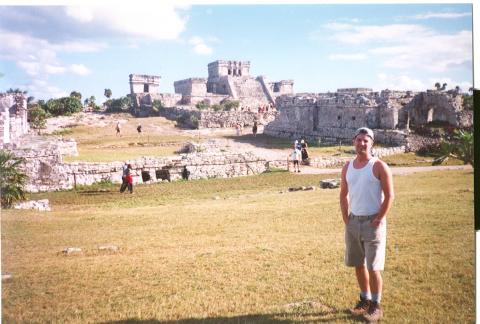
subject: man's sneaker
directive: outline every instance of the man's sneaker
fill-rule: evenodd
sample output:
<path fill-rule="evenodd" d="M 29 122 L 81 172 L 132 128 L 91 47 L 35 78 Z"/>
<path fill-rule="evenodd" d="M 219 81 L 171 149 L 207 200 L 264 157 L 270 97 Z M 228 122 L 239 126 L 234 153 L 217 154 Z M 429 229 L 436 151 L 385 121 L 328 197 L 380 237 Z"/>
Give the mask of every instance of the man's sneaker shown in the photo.
<path fill-rule="evenodd" d="M 371 302 L 367 313 L 366 313 L 362 316 L 369 322 L 375 322 L 379 320 L 383 317 L 383 311 L 380 305 L 376 302 Z"/>
<path fill-rule="evenodd" d="M 356 315 L 362 315 L 366 313 L 369 309 L 371 302 L 371 301 L 366 299 L 361 296 L 360 295 L 360 299 L 355 307 L 349 310 L 351 314 Z"/>

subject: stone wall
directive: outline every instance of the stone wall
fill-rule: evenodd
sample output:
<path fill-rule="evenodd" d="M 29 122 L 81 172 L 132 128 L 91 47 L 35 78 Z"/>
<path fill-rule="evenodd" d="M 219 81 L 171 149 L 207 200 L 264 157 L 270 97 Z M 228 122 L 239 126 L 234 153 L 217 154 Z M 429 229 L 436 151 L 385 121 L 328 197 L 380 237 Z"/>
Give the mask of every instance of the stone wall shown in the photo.
<path fill-rule="evenodd" d="M 229 98 L 232 98 L 228 95 L 223 95 L 207 93 L 203 96 L 187 95 L 183 95 L 181 100 L 181 104 L 184 105 L 188 105 L 193 106 L 200 102 L 204 102 L 209 104 L 210 105 L 219 104 L 225 100 Z"/>
<path fill-rule="evenodd" d="M 211 178 L 226 178 L 258 174 L 266 171 L 266 161 L 257 157 L 250 153 L 215 153 L 195 153 L 161 158 L 157 157 L 144 157 L 126 162 L 133 166 L 134 183 L 151 183 L 163 181 L 173 181 L 183 179 L 193 180 Z M 123 162 L 94 163 L 83 162 L 67 163 L 61 162 L 61 156 L 52 151 L 36 152 L 30 152 L 24 151 L 22 156 L 27 160 L 23 167 L 29 178 L 25 191 L 31 192 L 67 190 L 79 185 L 89 185 L 103 181 L 110 181 L 114 183 L 121 183 L 122 170 Z"/>
<path fill-rule="evenodd" d="M 153 111 L 153 101 L 157 100 L 161 101 L 164 107 L 174 107 L 181 103 L 182 98 L 182 94 L 157 93 L 158 94 L 144 93 L 139 93 L 131 95 L 133 105 L 133 109 L 135 116 L 140 117 L 145 117 L 158 114 L 158 112 Z"/>
<path fill-rule="evenodd" d="M 350 141 L 356 129 L 365 126 L 375 130 L 377 142 L 395 146 L 407 145 L 408 123 L 412 122 L 419 126 L 434 121 L 444 121 L 456 126 L 472 125 L 472 114 L 463 110 L 462 96 L 453 91 L 446 92 L 438 91 L 431 91 L 416 93 L 409 91 L 396 91 L 384 90 L 380 93 L 374 92 L 366 88 L 346 88 L 334 93 L 284 95 L 276 98 L 276 106 L 279 113 L 276 119 L 265 127 L 264 133 L 269 135 L 294 139 L 304 137 L 311 141 L 326 143 L 334 143 Z"/>
<path fill-rule="evenodd" d="M 183 80 L 175 81 L 174 83 L 175 93 L 181 94 L 185 96 L 189 95 L 194 96 L 205 96 L 207 92 L 206 84 L 207 80 L 204 78 L 190 78 Z"/>
<path fill-rule="evenodd" d="M 244 126 L 253 126 L 254 121 L 257 121 L 258 125 L 266 125 L 275 119 L 277 112 L 275 111 L 271 111 L 260 113 L 249 111 L 240 111 L 236 110 L 226 111 L 220 111 L 216 112 L 210 109 L 208 110 L 199 110 L 195 108 L 185 107 L 175 107 L 171 108 L 166 108 L 161 111 L 161 115 L 171 120 L 176 120 L 192 128 L 220 128 L 233 127 L 237 124 Z"/>
<path fill-rule="evenodd" d="M 244 111 L 223 111 L 219 112 L 209 111 L 202 111 L 199 123 L 199 128 L 214 128 L 235 127 L 236 124 L 239 124 L 243 126 L 253 126 L 254 121 L 257 121 L 258 125 L 265 125 L 275 119 L 276 113 L 275 111 L 271 111 L 263 113 L 252 112 Z"/>
<path fill-rule="evenodd" d="M 416 95 L 406 108 L 410 116 L 410 123 L 418 126 L 437 121 L 446 122 L 453 126 L 461 127 L 459 115 L 461 115 L 463 110 L 463 96 L 453 91 L 446 92 L 434 90 L 428 90 L 417 95 Z"/>
<path fill-rule="evenodd" d="M 0 148 L 9 143 L 13 143 L 22 136 L 28 133 L 30 128 L 27 119 L 27 103 L 26 96 L 21 93 L 0 93 Z"/>

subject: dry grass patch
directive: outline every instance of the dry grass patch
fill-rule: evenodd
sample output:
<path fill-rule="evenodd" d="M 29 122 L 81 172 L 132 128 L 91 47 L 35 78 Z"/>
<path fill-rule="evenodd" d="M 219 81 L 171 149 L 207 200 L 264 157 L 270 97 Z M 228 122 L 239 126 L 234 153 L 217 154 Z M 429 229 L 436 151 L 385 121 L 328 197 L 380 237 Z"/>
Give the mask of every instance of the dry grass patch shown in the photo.
<path fill-rule="evenodd" d="M 78 192 L 68 192 L 37 194 L 34 198 L 47 197 L 52 201 L 53 211 L 47 214 L 24 211 L 5 211 L 2 216 L 2 270 L 13 274 L 13 280 L 3 284 L 2 311 L 5 322 L 71 322 L 75 323 L 155 320 L 161 323 L 316 322 L 357 322 L 344 311 L 356 300 L 358 294 L 353 271 L 343 265 L 343 228 L 338 205 L 338 189 L 280 193 L 290 186 L 311 185 L 328 176 L 293 175 L 282 171 L 251 177 L 168 183 L 136 187 L 136 196 L 118 194 L 116 185 L 97 195 L 85 196 Z M 444 171 L 394 177 L 397 199 L 389 219 L 384 299 L 385 321 L 392 323 L 405 322 L 426 323 L 471 322 L 474 318 L 473 176 L 470 171 Z M 65 256 L 57 253 L 67 246 L 82 247 L 82 254 Z M 98 252 L 97 247 L 106 243 L 118 245 L 121 249 L 115 253 Z M 451 313 L 451 304 L 463 306 Z"/>

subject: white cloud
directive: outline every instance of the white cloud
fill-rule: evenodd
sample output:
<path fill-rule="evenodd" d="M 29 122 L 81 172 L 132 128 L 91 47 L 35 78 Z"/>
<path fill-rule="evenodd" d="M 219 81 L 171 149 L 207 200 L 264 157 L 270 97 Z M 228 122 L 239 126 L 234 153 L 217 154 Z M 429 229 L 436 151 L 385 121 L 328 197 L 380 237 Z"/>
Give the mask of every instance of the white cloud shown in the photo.
<path fill-rule="evenodd" d="M 457 85 L 461 88 L 463 92 L 467 92 L 471 86 L 471 82 L 465 81 L 455 81 L 448 77 L 429 78 L 425 80 L 423 80 L 406 75 L 392 75 L 384 73 L 378 73 L 377 76 L 377 85 L 374 87 L 378 89 L 403 90 L 424 91 L 427 89 L 435 89 L 435 83 L 439 82 L 440 84 L 447 83 L 447 89 L 454 89 Z"/>
<path fill-rule="evenodd" d="M 434 35 L 426 37 L 413 38 L 403 44 L 372 48 L 368 52 L 384 59 L 384 66 L 394 68 L 404 69 L 411 68 L 420 68 L 436 72 L 444 72 L 450 68 L 462 65 L 471 62 L 472 58 L 472 37 L 471 32 L 463 31 L 453 35 Z"/>
<path fill-rule="evenodd" d="M 197 36 L 193 36 L 195 37 L 190 38 L 189 43 L 194 46 L 193 47 L 194 52 L 200 55 L 209 55 L 213 53 L 213 49 L 207 45 L 203 39 L 203 38 Z"/>
<path fill-rule="evenodd" d="M 157 40 L 170 40 L 177 39 L 181 33 L 185 30 L 186 22 L 189 17 L 183 17 L 178 13 L 179 9 L 185 9 L 189 6 L 180 6 L 167 2 L 148 2 L 141 5 L 134 3 L 130 3 L 105 7 L 103 6 L 71 6 L 65 8 L 65 13 L 79 24 L 92 24 L 96 26 L 99 31 L 109 31 L 119 35 L 143 38 Z"/>
<path fill-rule="evenodd" d="M 73 52 L 96 51 L 103 47 L 104 45 L 91 42 L 84 43 L 80 42 L 72 42 L 53 44 L 46 40 L 25 35 L 18 33 L 12 33 L 0 30 L 0 43 L 3 44 L 0 48 L 0 58 L 15 62 L 19 68 L 29 75 L 35 77 L 44 74 L 48 75 L 55 74 L 60 74 L 68 72 L 72 72 L 81 75 L 85 75 L 89 72 L 87 68 L 81 65 L 68 68 L 58 58 L 57 53 L 75 51 Z"/>
<path fill-rule="evenodd" d="M 66 69 L 64 69 L 66 68 L 61 66 L 55 65 L 46 64 L 43 68 L 44 68 L 44 71 L 48 74 L 60 74 L 64 73 Z"/>
<path fill-rule="evenodd" d="M 472 14 L 468 12 L 459 13 L 451 12 L 446 12 L 442 13 L 438 12 L 437 13 L 433 12 L 429 12 L 425 14 L 420 14 L 412 16 L 411 18 L 419 20 L 423 20 L 435 18 L 444 19 L 454 19 L 471 16 Z"/>
<path fill-rule="evenodd" d="M 44 79 L 33 79 L 30 84 L 25 85 L 20 88 L 28 88 L 28 93 L 36 98 L 58 98 L 70 95 L 65 91 L 57 87 L 52 85 Z"/>
<path fill-rule="evenodd" d="M 433 31 L 423 26 L 418 25 L 406 24 L 376 25 L 366 25 L 362 26 L 349 24 L 326 24 L 324 27 L 335 32 L 330 38 L 332 40 L 347 44 L 358 44 L 388 42 L 408 41 L 413 38 L 426 37 L 433 35 Z"/>
<path fill-rule="evenodd" d="M 98 52 L 107 48 L 108 46 L 105 42 L 82 41 L 70 41 L 58 44 L 52 44 L 52 49 L 56 51 L 70 52 L 83 53 L 89 53 Z"/>
<path fill-rule="evenodd" d="M 38 75 L 40 71 L 40 64 L 36 62 L 28 61 L 23 61 L 19 60 L 18 62 L 17 60 L 17 65 L 27 73 L 28 75 L 33 76 Z"/>
<path fill-rule="evenodd" d="M 332 44 L 337 43 L 350 45 L 351 50 L 357 50 L 361 48 L 364 52 L 378 59 L 378 64 L 386 67 L 398 69 L 410 69 L 417 68 L 437 72 L 443 72 L 453 67 L 472 65 L 472 31 L 461 31 L 454 34 L 442 34 L 424 26 L 411 24 L 370 25 L 364 26 L 349 24 L 342 24 L 341 28 L 337 25 L 328 24 L 323 27 L 333 32 L 329 37 Z"/>
<path fill-rule="evenodd" d="M 76 20 L 83 23 L 86 22 L 90 22 L 93 20 L 94 16 L 92 12 L 88 7 L 79 6 L 77 7 L 67 7 L 66 10 L 66 14 Z"/>
<path fill-rule="evenodd" d="M 332 54 L 327 57 L 331 60 L 341 60 L 352 61 L 365 60 L 367 57 L 368 56 L 362 53 L 357 53 L 355 54 Z"/>
<path fill-rule="evenodd" d="M 377 75 L 378 84 L 375 88 L 381 89 L 400 90 L 404 90 L 423 91 L 429 87 L 425 83 L 418 79 L 416 79 L 406 75 L 394 76 L 383 73 Z"/>
<path fill-rule="evenodd" d="M 73 73 L 84 76 L 90 74 L 91 72 L 87 67 L 82 64 L 72 64 L 70 67 L 70 69 Z"/>

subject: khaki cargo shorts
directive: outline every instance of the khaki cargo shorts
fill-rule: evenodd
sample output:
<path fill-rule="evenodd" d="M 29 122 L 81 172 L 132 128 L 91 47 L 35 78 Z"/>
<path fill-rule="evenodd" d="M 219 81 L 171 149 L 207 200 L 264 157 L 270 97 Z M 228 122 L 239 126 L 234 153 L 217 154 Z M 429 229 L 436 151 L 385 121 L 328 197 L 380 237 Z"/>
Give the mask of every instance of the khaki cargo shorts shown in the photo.
<path fill-rule="evenodd" d="M 350 214 L 348 223 L 345 227 L 345 242 L 346 246 L 345 259 L 345 263 L 347 266 L 354 267 L 366 265 L 368 270 L 372 270 L 379 271 L 384 269 L 386 244 L 386 219 L 384 218 L 378 227 L 371 226 L 371 220 L 377 215 L 363 216 L 357 216 Z"/>

